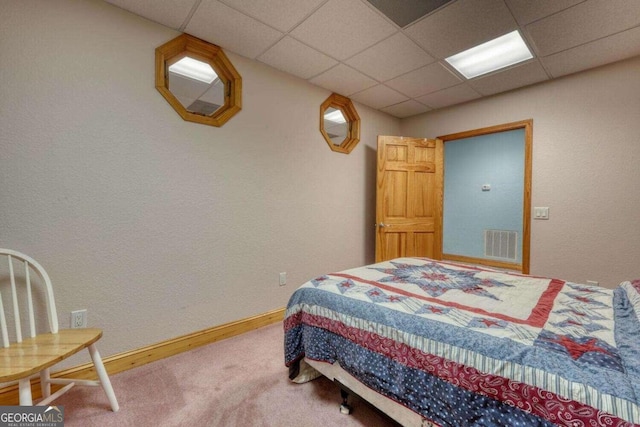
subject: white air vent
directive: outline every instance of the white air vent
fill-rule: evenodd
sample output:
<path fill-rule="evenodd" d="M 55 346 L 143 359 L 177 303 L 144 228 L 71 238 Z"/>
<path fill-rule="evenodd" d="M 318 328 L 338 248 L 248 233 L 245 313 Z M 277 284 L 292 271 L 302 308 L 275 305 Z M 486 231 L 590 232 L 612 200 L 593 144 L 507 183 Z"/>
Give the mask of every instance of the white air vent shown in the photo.
<path fill-rule="evenodd" d="M 485 230 L 484 233 L 485 250 L 484 255 L 488 257 L 498 258 L 517 261 L 518 234 L 516 231 L 500 230 Z"/>

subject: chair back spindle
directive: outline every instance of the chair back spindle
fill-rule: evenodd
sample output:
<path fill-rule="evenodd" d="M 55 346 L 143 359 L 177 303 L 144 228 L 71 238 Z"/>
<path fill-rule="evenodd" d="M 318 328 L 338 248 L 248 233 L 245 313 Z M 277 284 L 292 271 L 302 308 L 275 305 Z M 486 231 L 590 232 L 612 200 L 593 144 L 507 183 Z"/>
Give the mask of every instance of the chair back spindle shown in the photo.
<path fill-rule="evenodd" d="M 29 263 L 25 261 L 25 277 L 27 293 L 27 300 L 29 316 L 30 334 L 32 338 L 36 336 L 35 321 L 34 315 L 33 300 L 31 288 L 30 273 Z"/>
<path fill-rule="evenodd" d="M 23 340 L 23 332 L 31 338 L 37 336 L 36 319 L 34 305 L 35 288 L 32 284 L 32 277 L 38 277 L 37 284 L 42 286 L 45 299 L 49 332 L 57 333 L 58 329 L 57 312 L 51 282 L 47 273 L 35 260 L 23 254 L 6 249 L 0 249 L 0 254 L 5 255 L 7 262 L 10 287 L 9 291 L 13 316 L 13 325 L 15 329 L 15 336 L 12 340 L 9 333 L 9 322 L 6 316 L 10 312 L 5 312 L 2 295 L 0 293 L 0 333 L 2 337 L 2 344 L 5 348 L 10 346 L 11 340 L 20 344 Z M 24 265 L 24 277 L 16 276 L 14 263 L 21 261 Z M 23 319 L 29 324 L 27 330 L 23 331 Z M 24 317 L 20 312 L 25 310 Z"/>
<path fill-rule="evenodd" d="M 13 307 L 14 317 L 14 322 L 16 333 L 16 342 L 22 342 L 21 324 L 20 317 L 20 312 L 18 302 L 18 297 L 15 280 L 15 276 L 13 266 L 13 260 L 11 255 L 8 255 L 9 270 L 11 287 L 11 291 Z"/>
<path fill-rule="evenodd" d="M 2 335 L 3 348 L 8 348 L 10 344 L 9 340 L 7 324 L 5 314 L 2 297 L 2 295 L 0 292 L 0 332 Z"/>

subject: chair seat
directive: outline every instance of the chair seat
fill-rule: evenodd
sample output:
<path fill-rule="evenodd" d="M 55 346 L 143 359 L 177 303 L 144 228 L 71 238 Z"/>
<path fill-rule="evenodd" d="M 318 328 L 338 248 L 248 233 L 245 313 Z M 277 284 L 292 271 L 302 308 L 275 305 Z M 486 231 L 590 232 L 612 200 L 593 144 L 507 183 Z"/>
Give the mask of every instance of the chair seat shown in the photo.
<path fill-rule="evenodd" d="M 32 338 L 25 339 L 20 343 L 13 343 L 7 348 L 0 348 L 0 383 L 14 381 L 38 373 L 44 369 L 48 368 L 96 342 L 102 335 L 102 330 L 95 328 L 62 329 L 55 333 L 42 334 Z"/>

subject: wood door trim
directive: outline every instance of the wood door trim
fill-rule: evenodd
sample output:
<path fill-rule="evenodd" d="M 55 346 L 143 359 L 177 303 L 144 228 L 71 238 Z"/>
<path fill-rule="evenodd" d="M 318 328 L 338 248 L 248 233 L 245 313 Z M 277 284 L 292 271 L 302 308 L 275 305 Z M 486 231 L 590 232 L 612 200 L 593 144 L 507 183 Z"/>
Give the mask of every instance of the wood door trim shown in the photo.
<path fill-rule="evenodd" d="M 532 127 L 533 123 L 532 119 L 524 120 L 503 124 L 482 128 L 460 132 L 437 137 L 445 142 L 452 140 L 454 140 L 472 137 L 496 133 L 518 129 Z"/>
<path fill-rule="evenodd" d="M 434 258 L 438 260 L 443 260 L 443 209 L 444 187 L 444 140 L 441 138 L 436 138 L 435 157 L 436 166 L 435 181 L 435 210 L 434 215 L 435 219 L 434 242 Z"/>
<path fill-rule="evenodd" d="M 456 133 L 436 137 L 443 142 L 442 146 L 449 141 L 496 133 L 519 129 L 524 129 L 525 133 L 525 153 L 524 176 L 523 199 L 523 226 L 522 249 L 522 260 L 521 265 L 513 264 L 519 267 L 524 274 L 529 274 L 530 270 L 530 245 L 531 223 L 531 198 L 532 176 L 532 149 L 533 127 L 533 119 L 524 120 Z M 443 221 L 444 169 L 444 151 L 442 155 L 436 157 L 436 161 L 442 161 L 442 167 L 437 168 L 442 180 L 439 188 L 441 192 L 438 196 L 439 222 L 435 237 L 437 240 L 435 244 L 440 250 L 440 254 L 442 254 L 443 236 Z"/>

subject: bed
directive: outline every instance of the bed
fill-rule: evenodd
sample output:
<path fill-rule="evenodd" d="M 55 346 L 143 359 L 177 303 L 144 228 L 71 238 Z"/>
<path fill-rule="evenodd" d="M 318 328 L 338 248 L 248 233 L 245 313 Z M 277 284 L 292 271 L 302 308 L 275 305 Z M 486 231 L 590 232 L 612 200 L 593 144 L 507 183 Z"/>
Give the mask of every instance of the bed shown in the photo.
<path fill-rule="evenodd" d="M 293 381 L 304 382 L 323 374 L 364 398 L 405 426 L 604 426 L 631 426 L 640 424 L 640 281 L 625 282 L 611 289 L 421 258 L 399 258 L 393 260 L 320 276 L 302 285 L 290 298 L 284 320 L 285 338 L 285 361 Z"/>

